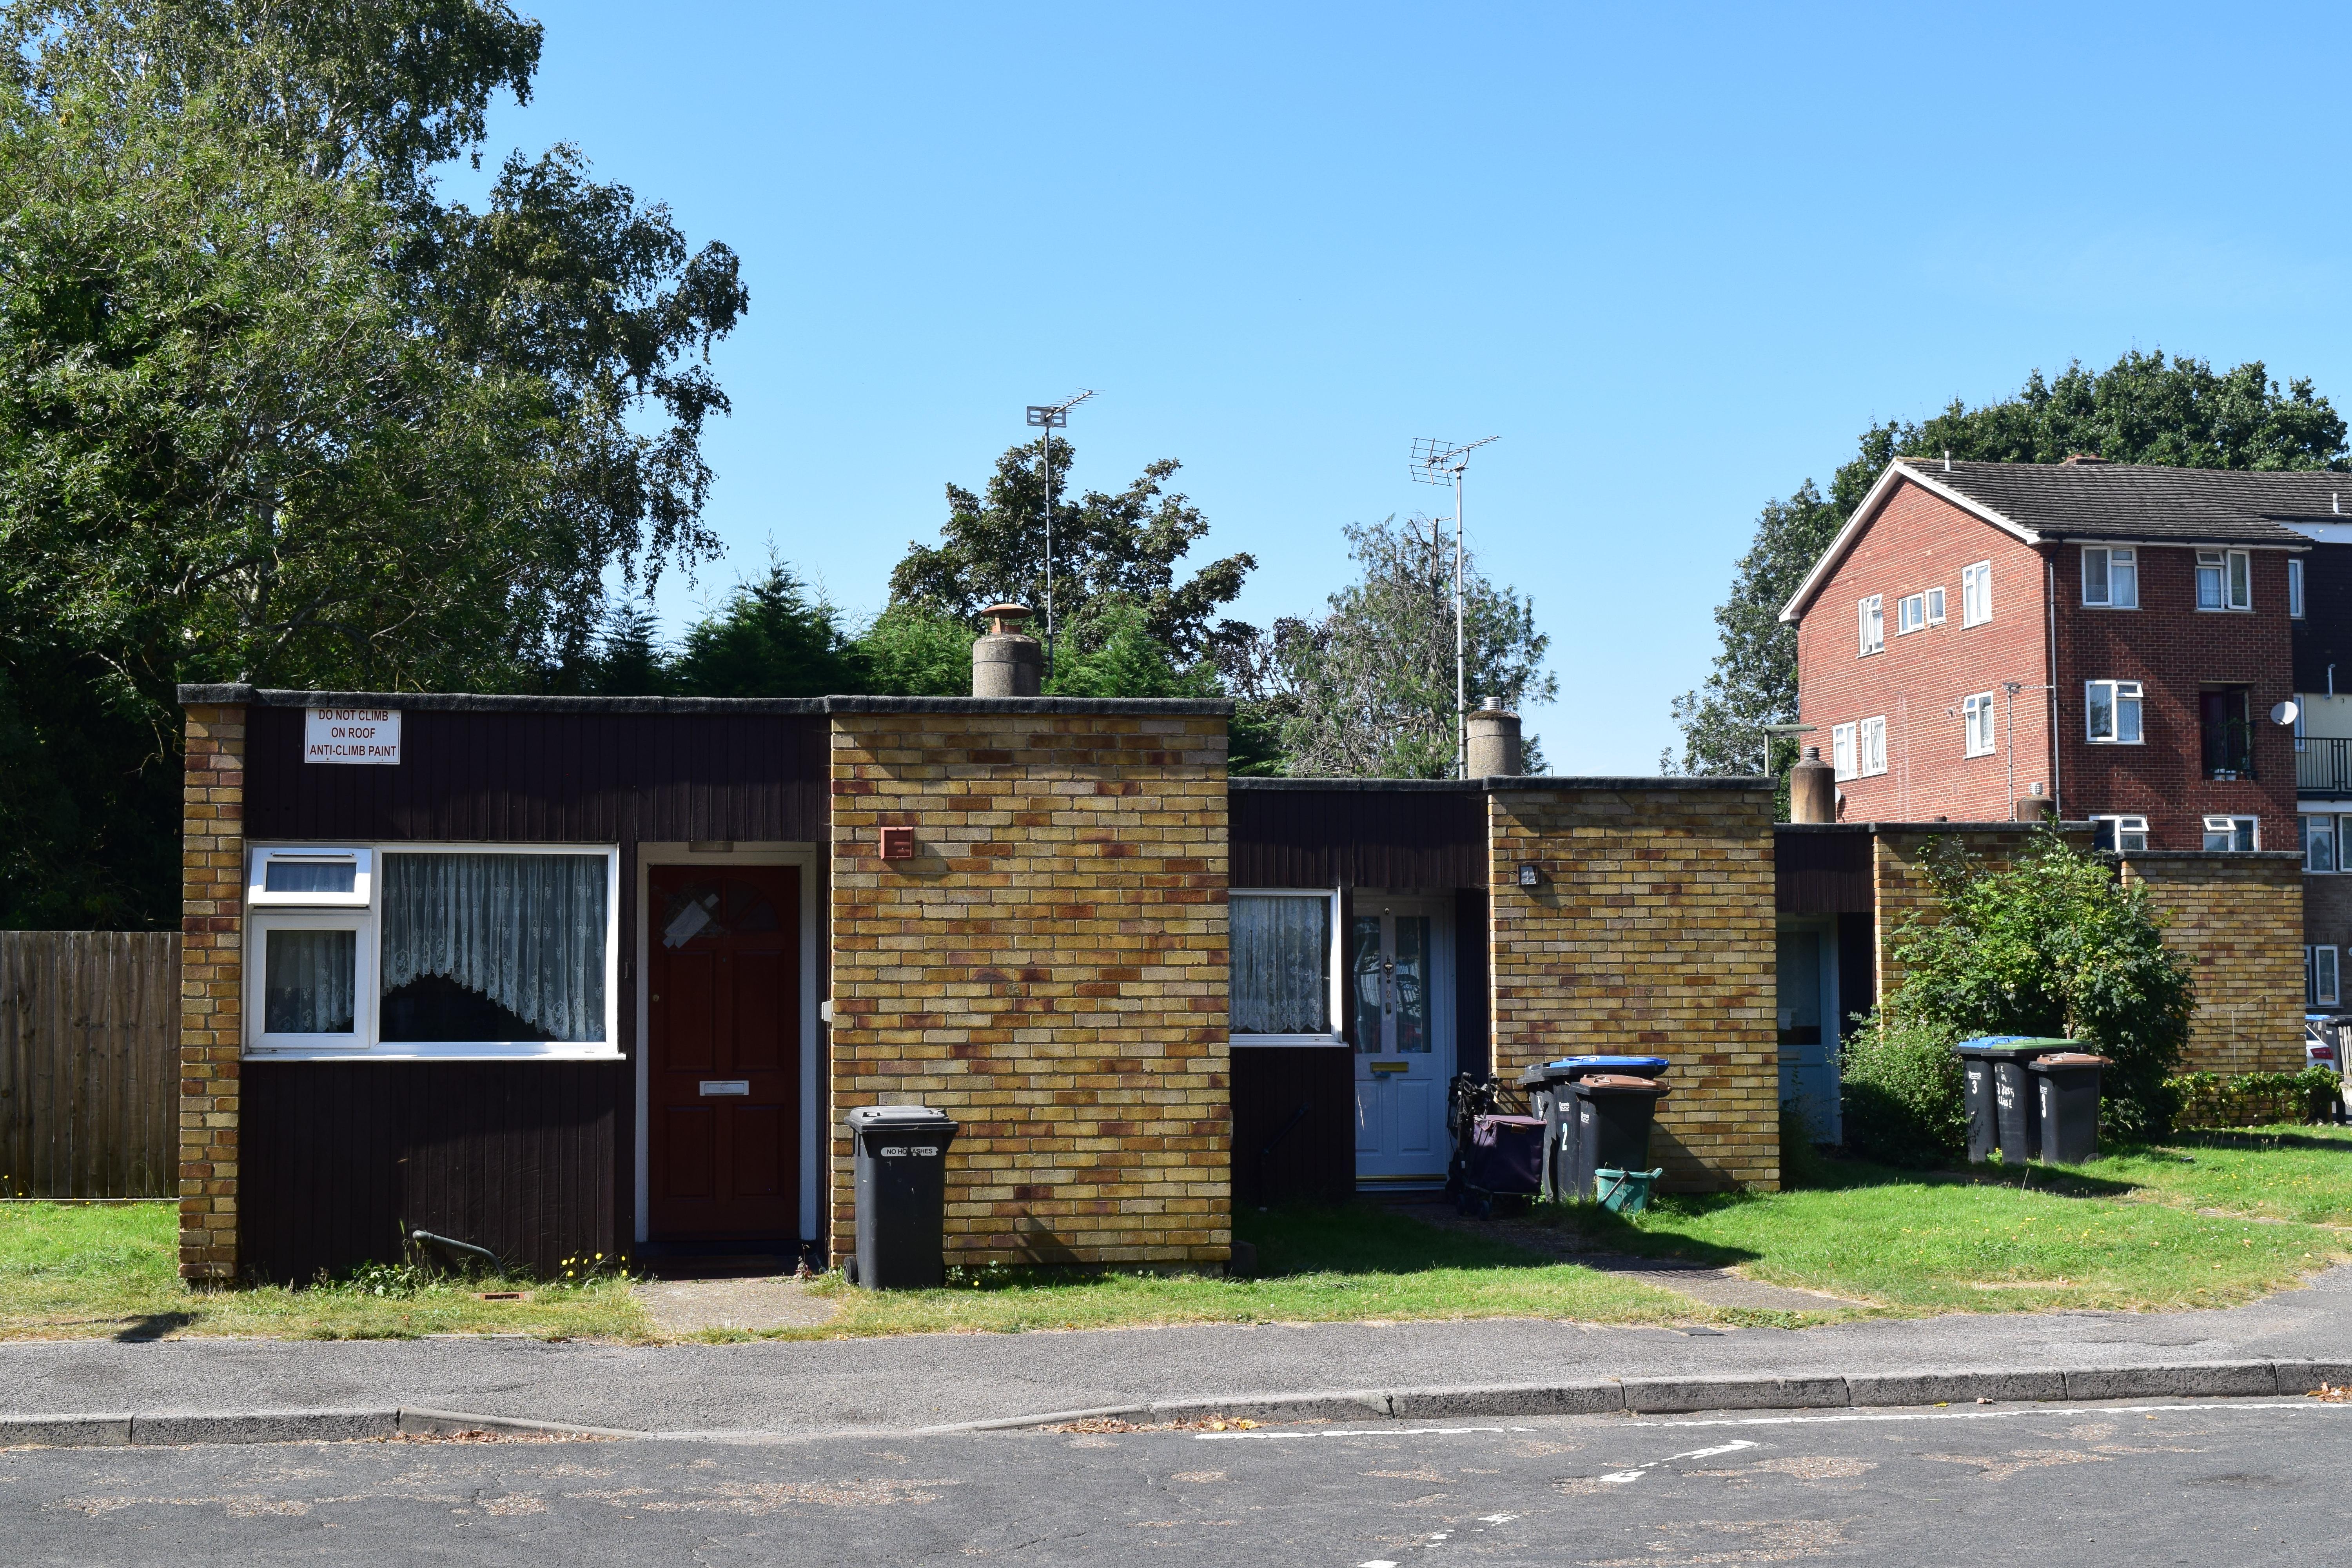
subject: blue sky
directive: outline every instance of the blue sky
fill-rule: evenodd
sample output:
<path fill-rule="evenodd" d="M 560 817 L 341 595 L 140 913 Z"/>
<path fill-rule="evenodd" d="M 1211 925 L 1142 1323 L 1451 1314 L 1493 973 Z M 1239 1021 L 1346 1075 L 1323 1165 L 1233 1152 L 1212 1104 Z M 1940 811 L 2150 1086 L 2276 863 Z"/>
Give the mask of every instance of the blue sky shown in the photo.
<path fill-rule="evenodd" d="M 603 176 L 668 203 L 695 243 L 719 237 L 741 253 L 753 311 L 715 360 L 736 409 L 708 438 L 718 479 L 709 514 L 730 554 L 659 597 L 673 628 L 775 551 L 865 613 L 909 541 L 935 538 L 946 480 L 978 486 L 1033 403 L 1104 388 L 1073 420 L 1078 484 L 1112 489 L 1163 455 L 1214 524 L 1209 549 L 1253 551 L 1261 563 L 1237 611 L 1256 621 L 1314 609 L 1347 575 L 1340 527 L 1433 505 L 1406 475 L 1413 438 L 1501 437 L 1471 472 L 1469 536 L 1490 574 L 1533 594 L 1562 695 L 1530 716 L 1556 772 L 1651 773 L 1673 734 L 1666 704 L 1706 674 L 1717 603 L 1762 502 L 1843 462 L 1866 423 L 2007 395 L 2032 371 L 2156 347 L 2231 363 L 2255 357 L 2352 403 L 2352 334 L 2345 324 L 2342 65 L 2352 11 L 2250 7 L 1167 6 L 633 5 L 524 3 L 549 28 L 534 100 L 493 118 L 492 149 L 576 141 Z"/>

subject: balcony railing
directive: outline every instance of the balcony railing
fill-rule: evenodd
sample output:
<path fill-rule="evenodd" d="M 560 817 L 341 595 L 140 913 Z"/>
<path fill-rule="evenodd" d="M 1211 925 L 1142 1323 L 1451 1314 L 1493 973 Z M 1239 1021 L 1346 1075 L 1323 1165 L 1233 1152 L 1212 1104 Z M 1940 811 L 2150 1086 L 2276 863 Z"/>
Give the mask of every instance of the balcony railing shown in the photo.
<path fill-rule="evenodd" d="M 2312 737 L 2302 740 L 2296 757 L 2296 776 L 2299 794 L 2322 795 L 2352 795 L 2352 739 Z"/>

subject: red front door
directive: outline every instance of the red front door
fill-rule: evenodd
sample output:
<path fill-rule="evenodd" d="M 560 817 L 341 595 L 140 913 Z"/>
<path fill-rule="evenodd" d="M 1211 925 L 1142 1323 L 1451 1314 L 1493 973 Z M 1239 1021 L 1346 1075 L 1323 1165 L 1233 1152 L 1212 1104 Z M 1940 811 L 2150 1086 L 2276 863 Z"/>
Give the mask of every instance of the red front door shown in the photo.
<path fill-rule="evenodd" d="M 798 1238 L 799 869 L 793 867 L 651 867 L 647 943 L 649 1237 L 653 1239 Z"/>

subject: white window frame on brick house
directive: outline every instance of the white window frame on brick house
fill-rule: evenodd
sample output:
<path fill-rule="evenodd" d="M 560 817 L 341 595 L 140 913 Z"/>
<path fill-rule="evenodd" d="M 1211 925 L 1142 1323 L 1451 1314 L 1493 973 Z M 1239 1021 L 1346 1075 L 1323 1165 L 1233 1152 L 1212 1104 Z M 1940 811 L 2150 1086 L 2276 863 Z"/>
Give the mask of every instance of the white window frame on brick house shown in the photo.
<path fill-rule="evenodd" d="M 2203 818 L 2203 848 L 2208 852 L 2257 852 L 2261 847 L 2259 817 L 2248 816 L 2207 815 Z"/>
<path fill-rule="evenodd" d="M 2089 818 L 2094 826 L 2094 847 L 2117 854 L 2142 853 L 2147 852 L 2149 832 L 2148 821 L 2144 815 L 2095 814 Z"/>
<path fill-rule="evenodd" d="M 1945 624 L 1947 618 L 1946 606 L 1946 590 L 1939 585 L 1926 590 L 1926 612 L 1927 621 L 1929 626 L 1937 626 Z"/>
<path fill-rule="evenodd" d="M 1990 560 L 1965 566 L 1961 574 L 1964 628 L 1988 623 L 1992 617 L 1991 601 L 1992 568 Z"/>
<path fill-rule="evenodd" d="M 1888 770 L 1886 737 L 1886 719 L 1881 716 L 1860 720 L 1857 739 L 1857 763 L 1861 776 L 1873 776 L 1885 773 Z"/>
<path fill-rule="evenodd" d="M 1229 922 L 1234 902 L 1250 900 L 1321 900 L 1326 915 L 1324 1009 L 1328 1030 L 1319 1032 L 1246 1032 L 1234 1029 L 1231 998 L 1239 987 L 1230 982 L 1234 971 L 1229 966 L 1229 1044 L 1234 1047 L 1309 1046 L 1346 1047 L 1348 1042 L 1342 1030 L 1344 967 L 1341 898 L 1339 889 L 1234 889 L 1228 893 Z"/>
<path fill-rule="evenodd" d="M 2250 552 L 2239 550 L 2200 550 L 2196 552 L 2196 608 L 2200 611 L 2241 612 L 2252 610 Z"/>
<path fill-rule="evenodd" d="M 2299 817 L 2300 837 L 2305 856 L 2305 871 L 2308 874 L 2333 874 L 2340 870 L 2337 821 L 2334 815 L 2304 815 Z"/>
<path fill-rule="evenodd" d="M 257 845 L 248 849 L 248 961 L 244 966 L 246 1055 L 271 1059 L 478 1060 L 617 1060 L 620 1006 L 618 850 L 616 845 L 383 842 L 366 846 Z M 599 1039 L 486 1041 L 384 1041 L 383 992 L 387 860 L 405 854 L 479 857 L 517 855 L 575 857 L 602 863 L 604 925 L 595 952 L 603 966 L 603 1014 Z M 354 931 L 354 1027 L 347 1034 L 324 1035 L 268 1030 L 268 949 L 269 932 Z M 346 858 L 356 867 L 352 888 L 299 889 L 282 885 L 305 879 L 336 884 L 341 879 L 279 877 L 280 888 L 270 889 L 270 868 L 338 864 Z"/>
<path fill-rule="evenodd" d="M 2305 947 L 2306 979 L 2306 1005 L 2337 1005 L 2339 1002 L 2339 952 L 2334 945 Z"/>
<path fill-rule="evenodd" d="M 2305 563 L 2301 557 L 2290 557 L 2287 563 L 2289 613 L 2291 618 L 2301 619 L 2305 617 Z"/>
<path fill-rule="evenodd" d="M 1926 626 L 1926 601 L 1924 593 L 1902 596 L 1898 601 L 1897 633 L 1898 637 L 1921 629 Z"/>
<path fill-rule="evenodd" d="M 249 860 L 247 901 L 250 908 L 369 908 L 373 902 L 373 852 L 360 847 L 274 846 L 255 850 Z"/>
<path fill-rule="evenodd" d="M 1859 633 L 1859 657 L 1867 657 L 1883 651 L 1885 645 L 1885 630 L 1882 595 L 1874 595 L 1861 598 L 1858 605 Z"/>
<path fill-rule="evenodd" d="M 2134 609 L 2139 608 L 2136 547 L 2085 546 L 2082 552 L 2083 605 L 2087 607 Z"/>
<path fill-rule="evenodd" d="M 2107 679 L 2085 681 L 2085 733 L 2089 743 L 2126 745 L 2145 743 L 2144 684 L 2136 680 Z M 2105 714 L 2105 733 L 2101 731 L 2101 714 Z"/>
<path fill-rule="evenodd" d="M 1993 692 L 1985 692 L 1966 697 L 1961 706 L 1966 730 L 1966 755 L 1969 757 L 1990 755 L 1997 752 L 1997 732 Z"/>
<path fill-rule="evenodd" d="M 1833 777 L 1842 782 L 1859 776 L 1856 766 L 1858 726 L 1853 722 L 1832 726 Z"/>

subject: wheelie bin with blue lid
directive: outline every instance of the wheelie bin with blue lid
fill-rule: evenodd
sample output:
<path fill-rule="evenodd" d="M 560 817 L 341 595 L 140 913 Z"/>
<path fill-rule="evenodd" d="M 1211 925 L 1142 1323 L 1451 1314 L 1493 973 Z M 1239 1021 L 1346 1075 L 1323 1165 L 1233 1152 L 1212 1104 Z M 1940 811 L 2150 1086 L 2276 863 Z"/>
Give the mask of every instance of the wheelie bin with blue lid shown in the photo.
<path fill-rule="evenodd" d="M 1662 1057 L 1596 1054 L 1567 1057 L 1525 1068 L 1517 1079 L 1518 1087 L 1528 1094 L 1531 1112 L 1545 1119 L 1543 1196 L 1556 1200 L 1569 1191 L 1567 1173 L 1574 1164 L 1572 1146 L 1579 1123 L 1566 1110 L 1567 1084 L 1605 1073 L 1655 1080 L 1669 1069 L 1670 1060 Z"/>
<path fill-rule="evenodd" d="M 2062 1038 L 2011 1036 L 1985 1036 L 1960 1042 L 1952 1048 L 1962 1058 L 1969 1132 L 1969 1159 L 1973 1163 L 1985 1163 L 1997 1147 L 2005 1163 L 2024 1162 L 2039 1156 L 2041 1127 L 2035 1090 L 2028 1077 L 2026 1064 L 2041 1057 L 2074 1049 L 2077 1043 Z"/>

